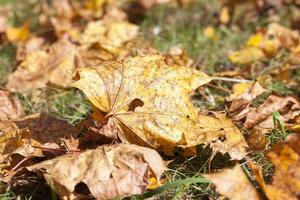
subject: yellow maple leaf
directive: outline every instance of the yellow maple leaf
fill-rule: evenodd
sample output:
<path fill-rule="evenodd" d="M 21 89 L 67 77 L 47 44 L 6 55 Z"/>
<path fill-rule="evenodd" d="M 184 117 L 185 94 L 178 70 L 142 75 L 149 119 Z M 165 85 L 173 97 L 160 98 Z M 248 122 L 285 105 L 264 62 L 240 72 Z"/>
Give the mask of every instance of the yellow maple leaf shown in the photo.
<path fill-rule="evenodd" d="M 106 118 L 111 117 L 121 128 L 127 141 L 134 143 L 153 147 L 169 153 L 177 146 L 188 147 L 203 143 L 208 143 L 214 140 L 218 140 L 220 134 L 225 135 L 224 132 L 217 132 L 224 128 L 220 124 L 220 120 L 208 116 L 200 118 L 190 99 L 189 94 L 198 87 L 210 81 L 210 78 L 205 74 L 189 67 L 177 66 L 169 66 L 165 64 L 162 56 L 146 56 L 142 57 L 127 58 L 120 62 L 113 61 L 104 63 L 98 66 L 78 69 L 79 79 L 73 85 L 83 91 L 89 99 L 97 108 L 106 113 Z M 243 149 L 244 142 L 237 144 L 229 141 L 228 144 L 234 144 Z M 239 143 L 242 137 L 238 137 Z M 230 127 L 234 126 L 232 123 Z"/>

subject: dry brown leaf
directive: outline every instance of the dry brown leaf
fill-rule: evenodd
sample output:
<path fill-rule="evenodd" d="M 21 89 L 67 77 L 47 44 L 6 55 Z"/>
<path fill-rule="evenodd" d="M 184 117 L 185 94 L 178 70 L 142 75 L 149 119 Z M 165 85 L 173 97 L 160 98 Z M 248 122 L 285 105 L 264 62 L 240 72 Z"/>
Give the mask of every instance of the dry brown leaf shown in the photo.
<path fill-rule="evenodd" d="M 300 104 L 295 98 L 291 97 L 282 97 L 275 95 L 270 95 L 261 105 L 256 108 L 250 106 L 252 100 L 253 100 L 265 91 L 259 84 L 260 83 L 256 82 L 245 92 L 232 99 L 228 97 L 228 99 L 233 101 L 232 102 L 229 108 L 229 111 L 233 120 L 242 122 L 245 128 L 249 129 L 250 133 L 247 137 L 247 142 L 249 146 L 249 150 L 254 150 L 256 151 L 265 149 L 267 142 L 264 135 L 276 127 L 274 127 L 274 120 L 272 114 L 276 111 L 280 113 L 280 120 L 286 123 L 285 126 L 287 127 L 291 127 L 290 122 L 296 122 L 296 118 L 300 115 Z"/>
<path fill-rule="evenodd" d="M 165 56 L 165 62 L 169 65 L 173 65 L 186 66 L 190 66 L 192 65 L 194 61 L 190 58 L 185 50 L 179 47 L 175 46 L 174 46 L 170 48 L 168 52 Z"/>
<path fill-rule="evenodd" d="M 48 160 L 27 168 L 28 170 L 42 173 L 42 174 L 52 189 L 58 193 L 61 199 L 75 199 L 79 195 L 75 192 L 75 188 L 78 184 L 82 183 L 86 185 L 93 196 L 97 199 L 111 199 L 136 194 L 142 194 L 150 185 L 150 178 L 154 179 L 156 183 L 160 184 L 160 177 L 166 169 L 166 162 L 164 162 L 156 151 L 148 148 L 134 145 L 121 144 L 110 146 L 104 146 L 94 150 L 90 150 L 77 154 L 72 154 L 61 156 L 51 160 Z"/>
<path fill-rule="evenodd" d="M 278 39 L 283 47 L 290 50 L 291 48 L 296 47 L 299 43 L 300 39 L 300 35 L 298 31 L 294 31 L 280 25 L 275 23 L 271 24 L 270 24 L 268 28 L 267 35 L 271 35 Z"/>
<path fill-rule="evenodd" d="M 251 164 L 252 169 L 257 180 L 259 184 L 265 193 L 269 200 L 295 200 L 299 199 L 300 185 L 300 176 L 299 178 L 300 170 L 300 150 L 299 152 L 300 139 L 299 134 L 288 137 L 286 141 L 276 145 L 267 153 L 267 157 L 271 160 L 275 167 L 275 174 L 273 180 L 271 184 L 266 184 L 263 179 L 261 171 L 257 166 L 252 163 Z"/>
<path fill-rule="evenodd" d="M 78 127 L 71 126 L 66 122 L 53 117 L 47 115 L 43 113 L 31 115 L 13 122 L 5 121 L 0 122 L 0 149 L 1 153 L 0 158 L 0 166 L 2 171 L 7 173 L 7 170 L 12 168 L 20 162 L 24 158 L 29 158 L 33 157 L 42 156 L 42 150 L 53 150 L 55 154 L 59 153 L 54 150 L 59 149 L 61 145 L 64 145 L 63 140 L 68 140 L 71 138 L 77 138 L 80 131 Z M 5 181 L 10 181 L 11 175 L 7 177 L 6 176 Z M 71 150 L 75 150 L 73 149 L 66 149 L 66 151 Z M 17 156 L 13 155 L 20 155 L 23 157 Z M 64 152 L 64 149 L 61 150 Z"/>
<path fill-rule="evenodd" d="M 188 67 L 178 66 L 169 66 L 165 64 L 162 56 L 147 56 L 141 57 L 127 58 L 120 62 L 106 62 L 98 66 L 79 69 L 78 74 L 79 80 L 74 83 L 74 86 L 82 90 L 93 104 L 102 111 L 106 113 L 106 118 L 112 118 L 114 122 L 120 126 L 127 141 L 138 144 L 154 147 L 171 154 L 175 146 L 188 147 L 203 143 L 209 143 L 217 139 L 218 133 L 224 135 L 224 132 L 218 132 L 222 128 L 222 123 L 228 124 L 229 122 L 215 119 L 209 117 L 205 118 L 199 117 L 197 112 L 189 98 L 190 93 L 195 89 L 204 84 L 210 81 L 209 77 L 203 73 Z M 235 144 L 238 142 L 237 148 L 243 150 L 246 145 L 241 135 L 235 133 L 234 131 L 233 136 L 234 140 L 230 142 L 231 136 L 226 135 L 229 143 Z M 216 134 L 207 134 L 207 132 L 215 132 Z M 239 159 L 242 157 L 235 157 L 232 159 Z M 231 123 L 230 127 L 235 126 Z"/>
<path fill-rule="evenodd" d="M 285 114 L 287 118 L 283 121 L 287 121 L 294 118 L 295 116 L 299 114 L 300 105 L 298 101 L 295 98 L 291 97 L 281 97 L 274 95 L 270 95 L 267 100 L 257 108 L 248 113 L 244 125 L 247 128 L 252 128 L 256 125 L 260 124 L 261 127 L 266 128 L 273 128 L 273 124 L 272 120 L 266 121 L 271 115 L 274 111 L 278 111 L 284 116 Z M 294 110 L 297 113 L 293 113 Z"/>
<path fill-rule="evenodd" d="M 190 147 L 201 143 L 209 144 L 209 142 L 214 154 L 218 152 L 223 154 L 228 153 L 232 159 L 241 160 L 246 154 L 245 149 L 247 146 L 243 136 L 240 131 L 232 121 L 231 119 L 227 117 L 223 114 L 214 112 L 213 116 L 199 115 L 197 125 L 201 129 L 194 135 L 190 134 L 186 136 L 186 140 Z"/>
<path fill-rule="evenodd" d="M 15 159 L 20 160 L 17 158 L 13 159 L 11 156 L 14 154 L 18 154 L 22 156 L 23 158 L 25 157 L 42 156 L 42 151 L 31 146 L 34 145 L 39 145 L 39 143 L 31 138 L 31 136 L 30 132 L 26 129 L 21 129 L 14 123 L 7 121 L 0 121 L 0 175 L 4 175 L 6 173 L 12 168 L 14 164 L 17 164 L 17 160 L 16 162 Z"/>
<path fill-rule="evenodd" d="M 242 169 L 239 165 L 237 165 L 233 168 L 224 170 L 221 172 L 210 174 L 204 174 L 203 176 L 211 180 L 214 185 L 216 186 L 216 190 L 221 194 L 224 195 L 231 200 L 259 200 L 260 198 L 258 193 L 254 187 L 249 181 L 247 176 L 245 174 Z"/>
<path fill-rule="evenodd" d="M 34 37 L 36 36 L 29 38 L 23 45 L 19 45 L 17 49 L 17 56 L 16 56 L 18 61 L 23 61 L 26 57 L 29 54 L 35 51 L 38 51 L 43 49 L 43 46 L 45 42 L 45 39 L 41 37 Z"/>
<path fill-rule="evenodd" d="M 20 103 L 18 99 L 14 98 L 10 92 L 8 91 L 0 90 L 0 120 L 6 120 L 15 119 L 19 118 L 22 114 L 22 108 Z"/>
<path fill-rule="evenodd" d="M 91 22 L 88 24 L 82 36 L 81 44 L 88 47 L 97 45 L 104 50 L 110 53 L 115 54 L 119 54 L 122 49 L 123 45 L 137 36 L 139 28 L 135 25 L 127 22 L 122 21 L 102 20 L 98 20 L 100 21 Z"/>
<path fill-rule="evenodd" d="M 119 138 L 120 132 L 118 127 L 111 118 L 104 124 L 101 123 L 95 119 L 91 118 L 88 118 L 84 120 L 77 126 L 82 127 L 81 129 L 86 130 L 86 132 L 83 136 L 79 138 L 78 147 L 78 148 L 83 149 L 89 149 L 96 148 L 99 146 L 106 144 L 111 144 L 119 141 L 118 136 Z"/>
<path fill-rule="evenodd" d="M 77 50 L 76 46 L 67 40 L 59 40 L 50 47 L 48 51 L 42 50 L 34 51 L 28 54 L 25 59 L 20 65 L 14 73 L 9 76 L 8 81 L 6 88 L 11 89 L 9 90 L 25 91 L 33 89 L 45 87 L 48 82 L 59 86 L 66 87 L 70 86 L 72 79 L 72 73 L 75 67 L 76 67 L 75 60 L 77 54 Z"/>
<path fill-rule="evenodd" d="M 239 120 L 245 117 L 246 115 L 250 110 L 246 108 L 248 108 L 248 107 L 255 98 L 260 95 L 264 92 L 266 91 L 258 82 L 254 82 L 251 86 L 247 83 L 245 84 L 241 84 L 234 86 L 234 93 L 229 97 L 225 99 L 229 102 L 230 102 L 229 111 L 231 113 L 234 115 L 233 118 L 235 120 Z"/>

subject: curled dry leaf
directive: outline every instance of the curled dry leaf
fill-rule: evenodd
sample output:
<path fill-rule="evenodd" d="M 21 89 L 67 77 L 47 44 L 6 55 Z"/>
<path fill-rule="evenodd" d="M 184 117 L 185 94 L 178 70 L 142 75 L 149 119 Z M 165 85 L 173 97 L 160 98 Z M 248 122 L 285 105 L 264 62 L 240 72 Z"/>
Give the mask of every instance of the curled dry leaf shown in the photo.
<path fill-rule="evenodd" d="M 282 97 L 275 95 L 270 95 L 261 105 L 256 108 L 249 106 L 255 98 L 260 95 L 265 91 L 257 81 L 252 86 L 243 93 L 233 98 L 230 97 L 226 99 L 232 102 L 229 107 L 229 111 L 233 120 L 238 121 L 242 121 L 245 128 L 250 129 L 251 134 L 247 137 L 247 141 L 249 145 L 251 150 L 260 150 L 265 148 L 266 142 L 264 135 L 270 131 L 275 128 L 272 114 L 276 111 L 280 113 L 280 119 L 282 122 L 286 122 L 285 126 L 290 126 L 288 122 L 292 121 L 296 121 L 296 119 L 300 114 L 300 106 L 299 101 L 292 97 Z"/>
<path fill-rule="evenodd" d="M 276 145 L 267 153 L 267 157 L 271 160 L 275 167 L 275 174 L 273 180 L 271 184 L 266 184 L 263 180 L 262 176 L 261 171 L 257 166 L 252 163 L 251 164 L 252 169 L 257 180 L 259 184 L 265 193 L 269 200 L 295 200 L 299 199 L 300 185 L 300 176 L 299 178 L 300 170 L 300 150 L 299 152 L 300 139 L 299 134 L 288 137 L 286 141 Z"/>
<path fill-rule="evenodd" d="M 6 120 L 15 119 L 19 118 L 22 114 L 22 108 L 20 102 L 19 103 L 18 99 L 14 98 L 10 92 L 8 91 L 0 90 L 0 120 Z"/>
<path fill-rule="evenodd" d="M 77 154 L 70 154 L 58 157 L 54 159 L 45 161 L 26 168 L 31 171 L 40 172 L 44 177 L 53 190 L 57 192 L 62 199 L 75 199 L 79 196 L 75 191 L 75 187 L 81 183 L 85 184 L 88 188 L 91 194 L 97 199 L 111 199 L 136 194 L 142 194 L 151 185 L 150 180 L 156 180 L 152 183 L 160 185 L 160 177 L 166 169 L 166 164 L 155 150 L 134 145 L 122 144 L 117 144 L 112 146 L 104 146 L 94 150 L 90 150 Z"/>
<path fill-rule="evenodd" d="M 169 66 L 165 64 L 162 56 L 147 56 L 141 57 L 127 58 L 120 62 L 106 62 L 98 66 L 79 69 L 77 78 L 80 78 L 73 85 L 82 90 L 93 104 L 102 111 L 106 113 L 106 118 L 112 118 L 116 124 L 120 127 L 126 140 L 132 143 L 154 147 L 170 154 L 176 146 L 189 147 L 203 143 L 209 143 L 216 139 L 218 134 L 205 134 L 209 131 L 219 133 L 218 130 L 223 128 L 216 120 L 199 117 L 197 112 L 189 98 L 189 94 L 198 87 L 210 81 L 210 78 L 205 74 L 194 69 L 180 66 Z M 245 143 L 241 142 L 239 147 L 244 148 Z M 208 125 L 205 120 L 211 120 Z M 214 126 L 218 123 L 218 129 Z"/>
<path fill-rule="evenodd" d="M 0 151 L 1 149 L 0 164 L 1 168 L 11 168 L 19 162 L 16 162 L 12 156 L 17 154 L 28 158 L 33 157 L 42 156 L 42 149 L 48 149 L 48 147 L 51 149 L 57 149 L 61 144 L 63 139 L 77 138 L 80 131 L 78 128 L 70 125 L 66 122 L 47 115 L 43 113 L 31 115 L 13 122 L 5 121 L 0 122 L 0 129 L 1 133 L 0 138 Z M 21 160 L 17 157 L 16 159 Z"/>
<path fill-rule="evenodd" d="M 253 100 L 264 92 L 267 91 L 257 82 L 252 83 L 254 84 L 244 83 L 240 83 L 233 86 L 234 93 L 227 98 L 226 99 L 230 104 L 229 108 L 229 112 L 233 115 L 233 119 L 235 120 L 239 120 L 245 117 L 246 114 L 250 111 L 248 108 L 252 101 Z"/>
<path fill-rule="evenodd" d="M 111 144 L 120 140 L 118 138 L 120 134 L 117 124 L 114 123 L 113 119 L 108 119 L 107 123 L 103 124 L 95 119 L 91 118 L 88 118 L 84 120 L 77 126 L 81 127 L 81 129 L 86 130 L 86 132 L 83 136 L 79 138 L 78 144 L 78 148 L 83 149 L 88 149 L 95 148 L 101 145 L 107 144 Z"/>
<path fill-rule="evenodd" d="M 300 105 L 298 101 L 294 98 L 292 97 L 282 97 L 274 95 L 270 95 L 266 100 L 266 101 L 257 108 L 252 110 L 247 115 L 244 125 L 247 128 L 252 128 L 257 125 L 259 124 L 260 127 L 265 128 L 274 128 L 273 124 L 274 124 L 272 119 L 270 118 L 273 112 L 278 111 L 280 112 L 283 117 L 282 120 L 284 121 L 288 121 L 293 119 L 300 114 Z"/>
<path fill-rule="evenodd" d="M 253 185 L 249 182 L 248 178 L 245 174 L 242 169 L 239 165 L 237 165 L 233 168 L 224 170 L 221 172 L 209 174 L 204 174 L 203 176 L 211 180 L 214 185 L 216 186 L 216 190 L 221 194 L 225 196 L 231 200 L 240 200 L 244 199 L 253 200 L 259 200 L 260 198 L 257 191 L 256 190 Z"/>

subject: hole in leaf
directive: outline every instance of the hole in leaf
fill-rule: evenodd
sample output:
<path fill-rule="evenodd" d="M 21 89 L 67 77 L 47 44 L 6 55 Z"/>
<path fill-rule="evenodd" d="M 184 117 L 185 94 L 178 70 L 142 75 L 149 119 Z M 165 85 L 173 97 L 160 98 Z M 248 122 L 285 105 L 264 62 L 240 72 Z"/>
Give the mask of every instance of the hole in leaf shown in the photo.
<path fill-rule="evenodd" d="M 136 111 L 134 110 L 138 107 L 142 107 L 144 104 L 145 103 L 141 100 L 137 98 L 135 98 L 129 105 L 128 111 L 133 111 L 131 112 Z"/>
<path fill-rule="evenodd" d="M 218 139 L 222 142 L 224 142 L 226 140 L 226 136 L 225 135 L 221 135 L 221 137 L 220 135 Z"/>
<path fill-rule="evenodd" d="M 87 185 L 85 183 L 82 182 L 78 183 L 75 187 L 75 192 L 79 194 L 85 195 L 89 195 L 91 194 L 89 189 Z"/>

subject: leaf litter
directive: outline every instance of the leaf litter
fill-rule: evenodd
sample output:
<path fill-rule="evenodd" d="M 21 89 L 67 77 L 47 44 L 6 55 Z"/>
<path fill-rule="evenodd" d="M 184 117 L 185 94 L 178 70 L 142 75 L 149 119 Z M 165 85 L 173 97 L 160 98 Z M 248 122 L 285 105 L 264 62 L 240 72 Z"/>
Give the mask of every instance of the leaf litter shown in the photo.
<path fill-rule="evenodd" d="M 95 0 L 81 1 L 55 0 L 33 5 L 33 11 L 38 17 L 37 22 L 41 31 L 35 33 L 32 20 L 25 19 L 17 25 L 8 24 L 11 8 L 1 10 L 0 25 L 1 40 L 16 47 L 16 66 L 9 76 L 4 90 L 0 90 L 0 162 L 1 192 L 22 184 L 20 177 L 28 175 L 38 176 L 62 199 L 110 199 L 127 197 L 133 195 L 143 195 L 146 191 L 163 189 L 163 184 L 172 180 L 169 176 L 168 164 L 179 157 L 187 157 L 187 161 L 201 155 L 195 148 L 203 145 L 213 151 L 208 164 L 218 155 L 228 155 L 235 165 L 232 169 L 217 170 L 211 173 L 209 168 L 206 174 L 197 172 L 195 176 L 201 176 L 212 181 L 206 187 L 216 191 L 230 199 L 261 199 L 265 196 L 270 199 L 299 199 L 299 192 L 297 172 L 299 167 L 297 146 L 299 142 L 299 135 L 286 136 L 298 131 L 300 110 L 298 97 L 269 93 L 268 80 L 277 80 L 291 86 L 297 85 L 297 80 L 290 81 L 290 71 L 296 72 L 299 67 L 300 38 L 298 30 L 293 30 L 271 21 L 267 27 L 258 29 L 245 43 L 241 50 L 229 51 L 228 58 L 235 70 L 218 72 L 222 77 L 210 77 L 200 70 L 206 68 L 198 65 L 199 59 L 195 60 L 189 57 L 188 52 L 179 45 L 171 46 L 167 52 L 161 52 L 152 46 L 151 42 L 140 36 L 142 27 L 130 22 L 134 13 L 147 13 L 160 4 L 171 6 L 177 9 L 185 9 L 192 1 L 115 1 L 111 0 L 99 1 Z M 15 93 L 31 93 L 48 87 L 70 88 L 74 86 L 84 93 L 92 104 L 93 112 L 80 122 L 74 125 L 43 112 L 30 115 L 23 109 Z M 227 97 L 222 97 L 228 109 L 206 110 L 193 104 L 191 96 L 201 90 L 209 91 L 210 87 L 227 92 Z M 265 181 L 258 165 L 248 158 L 254 152 L 263 152 L 274 164 L 275 172 L 270 183 Z M 238 29 L 232 25 L 234 19 L 231 4 L 238 7 L 239 1 L 233 2 L 229 1 L 221 8 L 218 21 L 220 29 Z M 222 37 L 214 25 L 208 25 L 201 33 L 211 44 L 220 42 Z M 269 4 L 273 10 L 279 9 L 278 5 L 286 6 L 286 1 L 275 4 L 265 1 L 254 6 L 259 13 Z M 216 84 L 217 80 L 238 82 L 232 86 L 232 91 Z M 274 145 L 269 138 L 280 132 L 281 143 Z M 281 60 L 281 66 L 273 69 L 266 63 Z M 255 81 L 243 80 L 250 77 L 256 77 Z M 211 93 L 209 99 L 216 98 Z M 243 163 L 243 169 L 237 162 Z M 265 76 L 266 71 L 269 79 Z"/>

